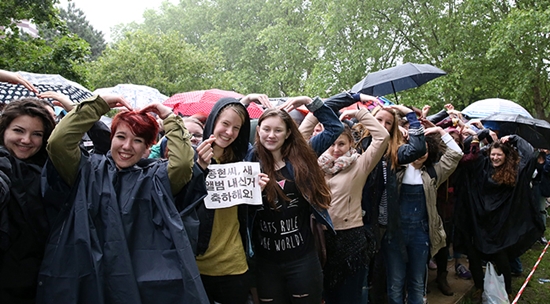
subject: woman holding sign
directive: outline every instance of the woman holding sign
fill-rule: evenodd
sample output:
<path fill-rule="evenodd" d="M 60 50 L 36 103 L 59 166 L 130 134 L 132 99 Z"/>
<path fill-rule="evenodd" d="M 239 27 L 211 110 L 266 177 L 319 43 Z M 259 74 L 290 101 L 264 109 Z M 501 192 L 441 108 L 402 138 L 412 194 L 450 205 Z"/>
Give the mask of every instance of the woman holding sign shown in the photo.
<path fill-rule="evenodd" d="M 210 300 L 223 304 L 230 303 L 242 304 L 246 302 L 252 285 L 252 281 L 248 266 L 247 253 L 250 249 L 247 228 L 247 220 L 248 206 L 243 204 L 225 208 L 213 209 L 207 209 L 205 204 L 200 204 L 197 211 L 200 222 L 198 245 L 196 259 L 204 286 Z M 213 107 L 206 121 L 203 136 L 203 144 L 197 149 L 197 153 L 202 156 L 211 155 L 215 164 L 225 164 L 243 161 L 249 147 L 250 121 L 249 115 L 244 104 L 248 104 L 252 100 L 258 101 L 266 106 L 270 106 L 266 95 L 260 94 L 250 94 L 240 100 L 233 98 L 222 98 Z M 204 168 L 204 164 L 199 163 Z"/>
<path fill-rule="evenodd" d="M 334 231 L 327 210 L 331 200 L 330 191 L 325 182 L 323 174 L 316 162 L 317 157 L 338 137 L 343 128 L 335 113 L 318 98 L 298 97 L 290 99 L 278 109 L 267 109 L 258 120 L 254 152 L 250 154 L 250 158 L 261 163 L 262 169 L 269 177 L 263 193 L 263 205 L 256 210 L 253 219 L 252 241 L 254 245 L 257 269 L 257 282 L 258 294 L 261 302 L 280 303 L 321 303 L 322 295 L 322 269 L 319 257 L 316 251 L 314 236 L 310 226 L 312 214 L 330 230 Z M 324 126 L 324 131 L 312 138 L 309 143 L 304 138 L 288 112 L 302 105 L 306 105 L 310 111 L 310 115 L 315 115 Z"/>

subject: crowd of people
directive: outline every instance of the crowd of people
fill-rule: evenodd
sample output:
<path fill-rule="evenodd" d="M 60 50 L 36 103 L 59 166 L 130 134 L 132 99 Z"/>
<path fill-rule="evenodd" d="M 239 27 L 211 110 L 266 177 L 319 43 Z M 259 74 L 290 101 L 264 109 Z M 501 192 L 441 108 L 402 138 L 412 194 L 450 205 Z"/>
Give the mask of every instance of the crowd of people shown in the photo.
<path fill-rule="evenodd" d="M 120 95 L 97 95 L 73 104 L 67 97 L 55 92 L 40 92 L 18 74 L 0 70 L 0 81 L 21 84 L 38 96 L 12 100 L 4 106 L 0 119 L 0 303 L 8 303 L 348 303 L 425 303 L 429 261 L 437 262 L 437 286 L 445 296 L 454 294 L 447 280 L 447 260 L 451 253 L 467 255 L 469 265 L 455 264 L 464 272 L 471 272 L 479 301 L 483 290 L 483 262 L 491 261 L 504 277 L 506 292 L 512 297 L 511 276 L 522 254 L 543 236 L 550 185 L 550 154 L 516 135 L 500 136 L 476 120 L 469 120 L 448 103 L 442 111 L 430 116 L 428 105 L 421 110 L 402 105 L 381 105 L 374 96 L 344 91 L 325 100 L 303 96 L 289 98 L 276 107 L 265 94 L 250 94 L 240 99 L 224 97 L 215 104 L 205 120 L 174 114 L 171 108 L 157 103 L 136 110 Z M 257 205 L 237 204 L 232 207 L 209 209 L 203 201 L 209 191 L 205 185 L 210 165 L 244 162 L 258 162 L 262 171 L 255 178 L 262 195 Z M 257 121 L 250 119 L 247 108 L 254 101 L 266 109 Z M 113 108 L 120 109 L 108 129 L 99 119 Z M 60 120 L 56 116 L 52 105 L 61 106 L 69 113 Z M 309 111 L 301 121 L 291 114 L 304 107 Z M 348 107 L 357 103 L 377 105 L 370 109 Z M 94 147 L 83 145 L 83 138 L 91 139 Z"/>

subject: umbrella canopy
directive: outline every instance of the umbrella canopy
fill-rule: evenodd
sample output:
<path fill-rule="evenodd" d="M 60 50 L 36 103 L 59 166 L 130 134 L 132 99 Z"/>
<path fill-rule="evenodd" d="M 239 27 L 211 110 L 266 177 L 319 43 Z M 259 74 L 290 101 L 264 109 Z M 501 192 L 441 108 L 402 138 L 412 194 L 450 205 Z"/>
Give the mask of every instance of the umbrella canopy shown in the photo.
<path fill-rule="evenodd" d="M 470 118 L 484 118 L 490 115 L 495 113 L 510 114 L 519 114 L 525 116 L 529 118 L 533 118 L 531 114 L 528 111 L 518 104 L 512 101 L 504 99 L 496 98 L 491 98 L 474 102 L 462 110 L 461 113 L 466 115 Z"/>
<path fill-rule="evenodd" d="M 529 117 L 518 114 L 497 113 L 488 116 L 481 120 L 482 124 L 487 128 L 498 131 L 499 138 L 500 137 L 513 134 L 517 134 L 533 145 L 533 147 L 543 149 L 550 149 L 550 123 L 544 120 Z"/>
<path fill-rule="evenodd" d="M 408 89 L 417 87 L 441 76 L 446 75 L 446 72 L 432 65 L 426 64 L 405 63 L 405 64 L 382 70 L 368 74 L 365 78 L 353 86 L 351 90 L 353 92 L 358 92 L 374 96 L 381 96 L 393 93 L 397 99 L 396 92 L 403 91 Z"/>
<path fill-rule="evenodd" d="M 68 96 L 71 101 L 78 102 L 84 99 L 92 96 L 92 93 L 87 89 L 81 85 L 56 74 L 40 74 L 24 72 L 19 71 L 18 74 L 19 74 L 34 85 L 39 92 L 54 91 Z M 35 93 L 26 89 L 23 85 L 0 82 L 0 102 L 7 103 L 12 100 L 24 97 L 36 97 Z"/>
<path fill-rule="evenodd" d="M 140 109 L 152 103 L 162 103 L 168 99 L 168 96 L 164 95 L 158 91 L 158 89 L 143 85 L 127 84 L 119 84 L 114 87 L 105 88 L 101 88 L 94 91 L 94 94 L 115 94 L 122 95 L 130 104 L 134 109 Z"/>
<path fill-rule="evenodd" d="M 190 116 L 194 114 L 201 113 L 208 115 L 214 105 L 220 98 L 227 97 L 240 98 L 244 97 L 243 95 L 232 91 L 227 91 L 216 89 L 210 89 L 208 90 L 194 91 L 176 94 L 166 100 L 163 104 L 173 108 L 175 112 L 185 116 Z M 259 118 L 263 112 L 263 109 L 258 105 L 252 102 L 247 109 L 251 118 Z"/>

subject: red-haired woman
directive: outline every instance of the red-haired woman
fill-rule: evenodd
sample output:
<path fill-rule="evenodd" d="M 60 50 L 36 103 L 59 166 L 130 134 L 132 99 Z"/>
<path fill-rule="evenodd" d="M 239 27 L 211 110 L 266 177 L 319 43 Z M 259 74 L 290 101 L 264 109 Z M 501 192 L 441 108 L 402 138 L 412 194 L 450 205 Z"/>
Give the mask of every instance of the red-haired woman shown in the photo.
<path fill-rule="evenodd" d="M 105 113 L 115 107 L 129 107 L 127 102 L 119 96 L 106 95 L 101 97 L 97 96 L 79 104 L 60 122 L 50 138 L 47 149 L 52 163 L 45 166 L 45 198 L 48 202 L 57 204 L 59 214 L 53 225 L 39 278 L 38 303 L 60 302 L 67 303 L 208 303 L 186 232 L 174 204 L 173 199 L 191 178 L 194 152 L 189 141 L 189 136 L 180 117 L 172 113 L 171 109 L 160 104 L 152 104 L 139 111 L 126 111 L 116 115 L 111 126 L 111 149 L 106 155 L 88 154 L 81 152 L 78 144 L 84 132 Z M 156 113 L 163 120 L 170 154 L 169 161 L 142 159 L 149 147 L 154 143 L 158 130 L 157 121 L 148 112 Z M 210 158 L 198 160 L 208 163 Z"/>

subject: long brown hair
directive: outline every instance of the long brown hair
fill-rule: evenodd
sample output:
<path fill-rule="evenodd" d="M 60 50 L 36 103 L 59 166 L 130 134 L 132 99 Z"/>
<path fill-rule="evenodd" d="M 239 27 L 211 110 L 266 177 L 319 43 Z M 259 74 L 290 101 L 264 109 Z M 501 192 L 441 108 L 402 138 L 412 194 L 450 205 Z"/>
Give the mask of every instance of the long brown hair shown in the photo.
<path fill-rule="evenodd" d="M 516 181 L 518 170 L 519 161 L 520 161 L 518 152 L 508 143 L 503 143 L 499 140 L 494 142 L 490 147 L 488 152 L 490 156 L 492 149 L 498 148 L 502 150 L 505 156 L 504 163 L 500 166 L 495 168 L 495 172 L 492 176 L 492 179 L 499 184 L 504 184 L 508 186 L 514 186 Z"/>
<path fill-rule="evenodd" d="M 384 108 L 380 106 L 376 106 L 371 112 L 374 118 L 381 111 L 385 111 L 389 113 L 393 116 L 394 120 L 391 129 L 390 133 L 390 138 L 387 149 L 385 155 L 386 159 L 391 160 L 391 169 L 396 169 L 398 164 L 398 148 L 404 143 L 404 139 L 399 127 L 398 121 L 400 120 L 399 116 L 395 110 L 391 109 Z M 370 135 L 370 133 L 363 125 L 359 123 L 353 127 L 355 136 L 356 142 L 356 147 L 361 147 L 361 141 Z M 359 136 L 355 134 L 360 134 Z"/>
<path fill-rule="evenodd" d="M 317 162 L 317 155 L 309 145 L 300 133 L 296 124 L 289 114 L 285 111 L 276 109 L 267 109 L 261 116 L 258 121 L 258 129 L 266 118 L 273 117 L 279 117 L 284 123 L 289 134 L 281 148 L 281 153 L 284 160 L 290 161 L 293 168 L 296 185 L 300 192 L 310 203 L 319 208 L 326 209 L 330 206 L 331 198 L 331 193 L 324 179 L 324 175 Z M 270 178 L 264 190 L 268 201 L 272 207 L 276 207 L 275 202 L 279 196 L 288 201 L 288 199 L 276 181 L 275 161 L 271 152 L 261 145 L 258 131 L 256 131 L 255 140 L 255 154 L 257 158 L 261 163 L 264 171 Z"/>

